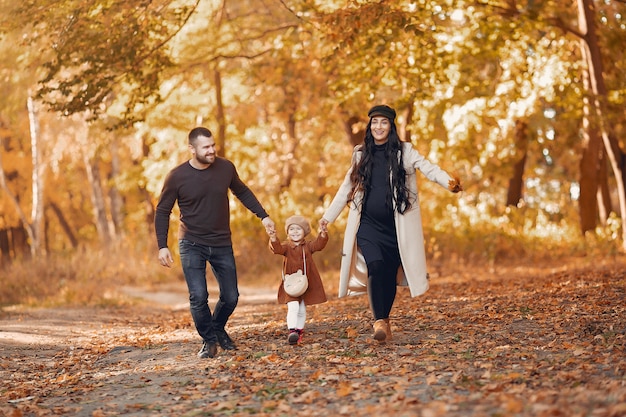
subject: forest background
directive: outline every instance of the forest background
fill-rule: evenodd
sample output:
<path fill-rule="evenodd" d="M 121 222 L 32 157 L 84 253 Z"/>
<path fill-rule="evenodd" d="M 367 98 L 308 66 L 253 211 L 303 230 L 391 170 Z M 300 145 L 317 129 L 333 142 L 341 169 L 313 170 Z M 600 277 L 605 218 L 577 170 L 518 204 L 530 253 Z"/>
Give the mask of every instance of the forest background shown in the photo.
<path fill-rule="evenodd" d="M 549 260 L 621 256 L 625 244 L 623 222 L 626 208 L 624 163 L 626 4 L 623 0 L 473 1 L 155 0 L 46 0 L 17 2 L 0 0 L 0 85 L 0 303 L 103 303 L 120 284 L 155 283 L 183 276 L 159 266 L 153 227 L 154 209 L 166 173 L 189 157 L 186 132 L 201 124 L 214 131 L 221 155 L 233 160 L 242 176 L 279 226 L 290 214 L 299 213 L 311 218 L 314 228 L 347 171 L 353 146 L 363 139 L 368 107 L 385 102 L 398 110 L 398 125 L 402 139 L 413 143 L 427 158 L 460 177 L 465 189 L 459 196 L 418 178 L 430 269 L 458 268 L 468 264 L 533 263 Z M 233 199 L 232 230 L 240 277 L 245 284 L 275 280 L 280 263 L 267 249 L 267 237 L 259 220 Z M 338 270 L 345 214 L 330 228 L 331 244 L 316 258 L 323 270 Z M 176 213 L 172 215 L 169 247 L 176 252 Z"/>

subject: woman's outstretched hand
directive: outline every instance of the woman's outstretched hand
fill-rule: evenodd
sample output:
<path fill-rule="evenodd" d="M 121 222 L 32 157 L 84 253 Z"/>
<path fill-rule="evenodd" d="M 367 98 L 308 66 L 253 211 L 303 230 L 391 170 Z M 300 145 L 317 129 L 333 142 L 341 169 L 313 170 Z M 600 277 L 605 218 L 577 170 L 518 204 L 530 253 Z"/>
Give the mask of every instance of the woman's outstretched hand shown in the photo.
<path fill-rule="evenodd" d="M 448 189 L 454 193 L 457 193 L 464 190 L 461 184 L 460 179 L 459 177 L 455 175 L 448 183 Z"/>

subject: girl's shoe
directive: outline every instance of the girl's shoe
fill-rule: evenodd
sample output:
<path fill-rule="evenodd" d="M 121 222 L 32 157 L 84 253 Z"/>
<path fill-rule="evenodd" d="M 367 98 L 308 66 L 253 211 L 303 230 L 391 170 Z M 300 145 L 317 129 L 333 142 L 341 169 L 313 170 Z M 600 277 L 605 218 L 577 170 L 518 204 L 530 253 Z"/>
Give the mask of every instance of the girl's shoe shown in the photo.
<path fill-rule="evenodd" d="M 295 345 L 299 342 L 300 336 L 301 338 L 299 331 L 296 329 L 290 329 L 289 332 L 288 339 L 288 343 L 291 345 Z"/>
<path fill-rule="evenodd" d="M 304 330 L 302 329 L 296 329 L 299 335 L 297 342 L 299 345 L 302 342 L 303 338 Z"/>

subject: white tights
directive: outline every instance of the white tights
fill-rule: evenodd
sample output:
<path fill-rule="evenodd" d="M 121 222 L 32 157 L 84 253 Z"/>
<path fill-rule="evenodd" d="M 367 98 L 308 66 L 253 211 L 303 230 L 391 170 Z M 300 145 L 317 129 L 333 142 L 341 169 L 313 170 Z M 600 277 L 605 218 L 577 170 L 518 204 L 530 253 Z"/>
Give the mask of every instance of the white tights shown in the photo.
<path fill-rule="evenodd" d="M 305 324 L 306 318 L 306 306 L 303 300 L 299 301 L 291 301 L 287 303 L 287 325 L 288 329 L 303 329 Z"/>

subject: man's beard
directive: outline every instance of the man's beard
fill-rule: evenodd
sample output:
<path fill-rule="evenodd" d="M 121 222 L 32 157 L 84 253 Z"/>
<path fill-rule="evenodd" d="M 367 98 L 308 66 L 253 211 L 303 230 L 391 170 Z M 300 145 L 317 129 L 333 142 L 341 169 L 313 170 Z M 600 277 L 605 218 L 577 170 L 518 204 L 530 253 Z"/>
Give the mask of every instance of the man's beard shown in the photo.
<path fill-rule="evenodd" d="M 206 158 L 208 157 L 201 156 L 196 154 L 196 159 L 202 164 L 209 164 L 209 165 L 213 163 L 215 159 L 215 155 L 211 156 L 210 158 L 211 158 L 210 160 Z"/>

